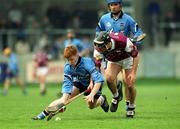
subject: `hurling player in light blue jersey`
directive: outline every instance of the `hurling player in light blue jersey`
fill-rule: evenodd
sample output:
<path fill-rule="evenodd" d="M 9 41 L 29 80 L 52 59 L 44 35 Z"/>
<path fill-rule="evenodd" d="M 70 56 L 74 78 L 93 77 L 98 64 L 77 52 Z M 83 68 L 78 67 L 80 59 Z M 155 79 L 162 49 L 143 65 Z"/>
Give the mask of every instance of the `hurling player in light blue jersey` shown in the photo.
<path fill-rule="evenodd" d="M 8 66 L 6 71 L 6 75 L 4 84 L 3 95 L 7 95 L 9 87 L 10 87 L 10 86 L 11 81 L 14 77 L 17 83 L 20 87 L 22 90 L 23 94 L 27 94 L 26 93 L 25 87 L 22 81 L 19 77 L 19 68 L 18 61 L 16 56 L 12 51 L 10 48 L 5 48 L 7 49 L 4 49 L 3 53 L 8 59 Z"/>
<path fill-rule="evenodd" d="M 37 120 L 41 120 L 48 116 L 50 112 L 48 109 L 52 107 L 58 107 L 60 104 L 65 103 L 71 98 L 72 98 L 77 95 L 86 90 L 91 89 L 84 93 L 86 93 L 85 99 L 87 102 L 90 109 L 92 109 L 96 107 L 101 105 L 102 109 L 106 112 L 108 112 L 109 108 L 109 106 L 105 95 L 102 95 L 101 90 L 104 80 L 102 75 L 96 68 L 94 62 L 91 58 L 79 56 L 78 52 L 76 47 L 72 45 L 65 47 L 64 54 L 64 56 L 67 61 L 64 68 L 64 79 L 62 88 L 62 92 L 63 94 L 61 98 L 54 101 L 42 112 L 37 116 L 32 119 Z"/>
<path fill-rule="evenodd" d="M 73 29 L 69 29 L 67 30 L 66 39 L 64 41 L 64 47 L 66 47 L 70 45 L 74 45 L 78 50 L 79 53 L 82 57 L 85 53 L 85 48 L 83 43 L 82 40 L 78 39 L 77 37 L 76 39 L 75 33 Z"/>
<path fill-rule="evenodd" d="M 110 12 L 106 14 L 103 15 L 100 19 L 96 28 L 96 33 L 99 33 L 101 31 L 105 31 L 120 32 L 124 34 L 125 36 L 133 38 L 136 38 L 142 34 L 143 34 L 142 30 L 141 29 L 138 25 L 136 21 L 130 16 L 122 11 L 122 0 L 107 0 L 108 7 Z"/>
<path fill-rule="evenodd" d="M 138 25 L 136 21 L 130 16 L 122 11 L 122 0 L 106 0 L 108 6 L 109 12 L 109 13 L 103 15 L 100 19 L 96 28 L 96 34 L 97 36 L 100 31 L 111 31 L 117 33 L 121 32 L 122 33 L 126 36 L 132 38 L 136 38 L 143 34 L 142 30 L 141 29 Z M 125 84 L 127 84 L 126 81 L 128 80 L 124 80 L 125 86 L 126 107 L 127 112 L 127 116 L 133 117 L 134 114 L 130 114 L 132 113 L 127 110 L 129 109 L 135 109 L 135 105 L 136 91 L 135 86 L 129 87 Z M 107 79 L 108 86 L 111 91 L 112 91 L 113 97 L 114 98 L 119 98 L 118 97 L 118 89 L 116 88 L 118 84 L 118 81 L 108 81 Z M 95 50 L 94 53 L 95 62 L 100 66 L 99 64 L 103 57 Z M 137 57 L 132 60 L 134 60 L 133 67 L 135 73 L 136 73 L 139 61 L 139 53 Z M 115 99 L 113 99 L 111 104 L 111 108 L 109 109 L 113 112 L 117 111 L 115 110 L 111 110 L 112 109 L 118 109 L 116 108 L 112 108 L 118 106 L 118 99 L 116 102 Z M 138 47 L 141 43 L 139 42 L 135 42 L 137 43 L 133 43 Z M 135 76 L 131 77 L 134 78 L 135 78 Z M 122 73 L 124 72 L 123 70 Z M 114 89 L 116 90 L 111 90 Z"/>

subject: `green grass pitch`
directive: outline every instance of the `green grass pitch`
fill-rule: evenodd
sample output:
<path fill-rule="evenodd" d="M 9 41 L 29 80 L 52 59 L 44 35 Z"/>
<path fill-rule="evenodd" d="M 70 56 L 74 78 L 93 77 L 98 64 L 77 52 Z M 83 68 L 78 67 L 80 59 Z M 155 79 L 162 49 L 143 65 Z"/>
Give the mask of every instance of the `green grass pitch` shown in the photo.
<path fill-rule="evenodd" d="M 180 80 L 168 79 L 142 79 L 137 81 L 136 85 L 137 87 L 136 115 L 133 119 L 129 119 L 125 118 L 125 101 L 120 102 L 119 106 L 118 111 L 114 113 L 109 112 L 105 114 L 100 107 L 92 110 L 88 109 L 86 104 L 82 97 L 76 100 L 67 106 L 67 110 L 62 114 L 57 115 L 62 119 L 56 122 L 54 119 L 48 122 L 46 120 L 40 121 L 34 121 L 30 119 L 39 113 L 53 100 L 57 98 L 56 94 L 60 91 L 60 86 L 57 84 L 48 84 L 48 91 L 47 95 L 43 96 L 39 96 L 39 87 L 37 86 L 28 85 L 28 95 L 24 96 L 22 95 L 20 90 L 15 86 L 11 87 L 7 96 L 0 95 L 0 129 L 180 129 Z M 111 95 L 106 85 L 105 84 L 103 91 L 108 97 L 109 104 L 111 100 Z"/>

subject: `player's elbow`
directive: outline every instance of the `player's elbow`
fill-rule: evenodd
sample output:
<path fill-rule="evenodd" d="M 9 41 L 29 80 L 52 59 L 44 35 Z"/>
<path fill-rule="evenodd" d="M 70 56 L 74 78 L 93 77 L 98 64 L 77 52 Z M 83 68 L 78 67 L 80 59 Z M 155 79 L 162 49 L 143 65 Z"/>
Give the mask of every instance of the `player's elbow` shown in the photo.
<path fill-rule="evenodd" d="M 138 53 L 138 50 L 136 46 L 133 46 L 133 48 L 131 52 L 130 51 L 130 56 L 134 58 L 137 57 Z"/>

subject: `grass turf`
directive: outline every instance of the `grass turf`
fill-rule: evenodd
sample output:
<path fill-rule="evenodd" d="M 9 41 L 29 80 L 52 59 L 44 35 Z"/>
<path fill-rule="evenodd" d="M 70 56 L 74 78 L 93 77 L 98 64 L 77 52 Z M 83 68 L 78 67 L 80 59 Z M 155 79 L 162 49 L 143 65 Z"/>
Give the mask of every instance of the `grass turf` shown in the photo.
<path fill-rule="evenodd" d="M 43 96 L 39 96 L 39 87 L 37 86 L 28 85 L 28 95 L 24 96 L 22 95 L 20 90 L 15 86 L 11 87 L 7 96 L 0 96 L 0 128 L 3 129 L 55 129 L 121 129 L 179 129 L 180 127 L 180 80 L 168 79 L 141 79 L 136 82 L 137 88 L 136 115 L 133 119 L 129 119 L 125 118 L 125 101 L 120 102 L 118 110 L 116 113 L 104 113 L 101 108 L 97 108 L 92 110 L 88 109 L 86 104 L 84 100 L 80 98 L 67 106 L 67 110 L 62 114 L 57 115 L 62 119 L 60 121 L 56 121 L 53 119 L 48 122 L 46 120 L 40 121 L 34 121 L 30 119 L 39 113 L 53 100 L 57 98 L 56 93 L 61 90 L 58 85 L 54 84 L 48 85 L 48 91 L 47 95 Z M 107 86 L 104 86 L 103 91 L 107 96 L 110 104 L 111 99 L 111 95 L 109 90 L 108 90 Z"/>

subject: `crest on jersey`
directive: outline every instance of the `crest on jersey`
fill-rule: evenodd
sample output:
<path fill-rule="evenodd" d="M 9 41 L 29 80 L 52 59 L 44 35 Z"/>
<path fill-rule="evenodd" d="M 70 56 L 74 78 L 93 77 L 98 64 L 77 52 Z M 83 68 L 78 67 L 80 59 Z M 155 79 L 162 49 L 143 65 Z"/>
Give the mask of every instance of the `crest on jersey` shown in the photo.
<path fill-rule="evenodd" d="M 106 25 L 109 29 L 111 27 L 111 23 L 109 22 L 107 22 Z"/>
<path fill-rule="evenodd" d="M 120 26 L 120 30 L 123 31 L 125 30 L 125 23 L 122 23 L 121 21 Z"/>

